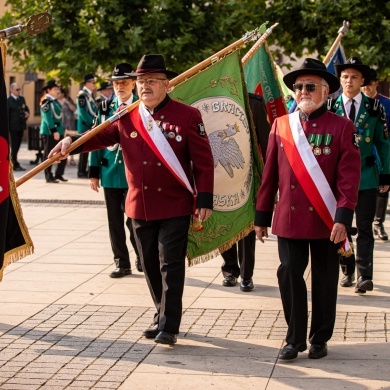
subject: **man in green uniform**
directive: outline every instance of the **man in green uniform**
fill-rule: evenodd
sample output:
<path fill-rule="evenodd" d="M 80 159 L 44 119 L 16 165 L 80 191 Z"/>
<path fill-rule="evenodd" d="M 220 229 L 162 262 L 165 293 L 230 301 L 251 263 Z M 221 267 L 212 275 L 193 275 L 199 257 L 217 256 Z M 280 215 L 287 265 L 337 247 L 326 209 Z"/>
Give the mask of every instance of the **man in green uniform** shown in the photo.
<path fill-rule="evenodd" d="M 93 93 L 96 88 L 95 82 L 95 76 L 92 74 L 88 74 L 84 76 L 84 86 L 79 92 L 77 98 L 77 109 L 78 113 L 77 128 L 78 133 L 80 134 L 92 128 L 93 123 L 96 116 L 97 106 Z M 78 173 L 78 178 L 88 178 L 87 164 L 88 162 L 88 153 L 84 153 L 79 156 Z"/>
<path fill-rule="evenodd" d="M 373 261 L 374 239 L 372 226 L 375 214 L 377 190 L 384 193 L 388 190 L 390 182 L 390 147 L 385 113 L 383 107 L 378 100 L 367 97 L 361 92 L 360 88 L 369 84 L 371 75 L 369 66 L 363 64 L 359 58 L 353 56 L 344 64 L 335 66 L 335 72 L 340 81 L 344 92 L 333 102 L 329 101 L 329 108 L 337 114 L 347 117 L 353 121 L 356 128 L 356 138 L 355 142 L 359 145 L 361 158 L 361 178 L 358 197 L 358 201 L 355 211 L 357 229 L 356 250 L 356 256 L 342 257 L 340 262 L 344 277 L 340 283 L 342 287 L 351 287 L 354 281 L 355 263 L 358 271 L 355 292 L 362 294 L 373 289 Z"/>
<path fill-rule="evenodd" d="M 57 99 L 59 91 L 59 87 L 55 80 L 49 80 L 43 88 L 44 95 L 41 102 L 40 110 L 41 118 L 40 133 L 43 137 L 44 145 L 44 159 L 46 159 L 50 151 L 58 142 L 64 138 L 64 129 L 62 123 L 62 107 Z M 47 183 L 59 183 L 60 180 L 64 182 L 68 181 L 63 176 L 66 164 L 66 160 L 62 160 L 58 162 L 54 177 L 52 173 L 52 165 L 45 169 L 45 177 Z"/>
<path fill-rule="evenodd" d="M 99 177 L 103 188 L 106 203 L 110 240 L 116 266 L 116 269 L 110 273 L 110 277 L 115 278 L 123 277 L 132 274 L 129 253 L 126 243 L 126 232 L 124 227 L 125 211 L 125 201 L 128 189 L 121 146 L 118 143 L 110 147 L 91 152 L 89 162 L 89 177 L 91 189 L 98 192 L 99 186 Z M 133 93 L 135 86 L 135 79 L 125 74 L 133 71 L 130 64 L 122 63 L 115 66 L 111 79 L 115 92 L 115 97 L 111 100 L 104 100 L 99 103 L 97 117 L 95 123 L 97 125 L 103 122 L 115 113 L 119 106 L 124 105 L 129 105 L 139 99 Z M 132 227 L 132 223 L 130 218 L 126 217 L 126 225 L 130 232 L 130 240 L 133 246 L 136 256 L 136 267 L 139 272 L 142 272 L 142 266 L 140 262 L 137 248 Z"/>

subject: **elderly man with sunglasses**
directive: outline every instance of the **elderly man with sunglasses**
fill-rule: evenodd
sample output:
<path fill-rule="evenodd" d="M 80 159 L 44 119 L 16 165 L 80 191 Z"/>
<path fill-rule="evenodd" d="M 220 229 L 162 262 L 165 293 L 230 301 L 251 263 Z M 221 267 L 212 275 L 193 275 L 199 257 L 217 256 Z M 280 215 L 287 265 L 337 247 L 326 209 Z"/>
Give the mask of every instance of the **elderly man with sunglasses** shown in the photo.
<path fill-rule="evenodd" d="M 357 198 L 360 175 L 360 162 L 359 151 L 352 122 L 328 111 L 326 104 L 328 94 L 338 91 L 340 84 L 337 78 L 326 71 L 326 66 L 320 61 L 308 57 L 299 69 L 284 75 L 284 82 L 293 91 L 300 110 L 275 120 L 270 134 L 262 180 L 256 206 L 255 227 L 256 235 L 262 243 L 268 236 L 268 229 L 272 220 L 275 196 L 279 193 L 272 224 L 272 233 L 277 236 L 280 262 L 277 274 L 285 318 L 288 326 L 285 345 L 280 354 L 280 359 L 291 360 L 307 349 L 308 308 L 307 291 L 304 274 L 311 254 L 311 321 L 309 335 L 310 348 L 308 358 L 317 359 L 327 356 L 327 343 L 333 332 L 336 315 L 336 306 L 339 271 L 339 252 L 350 252 L 347 237 L 347 230 L 351 226 Z"/>

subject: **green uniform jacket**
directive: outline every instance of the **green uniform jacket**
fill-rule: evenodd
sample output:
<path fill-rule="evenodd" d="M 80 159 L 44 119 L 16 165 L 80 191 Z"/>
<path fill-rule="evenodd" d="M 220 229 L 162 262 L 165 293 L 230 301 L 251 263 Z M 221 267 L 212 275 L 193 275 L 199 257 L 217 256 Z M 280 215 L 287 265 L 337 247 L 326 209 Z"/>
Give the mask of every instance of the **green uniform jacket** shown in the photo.
<path fill-rule="evenodd" d="M 88 90 L 84 87 L 83 89 L 79 91 L 77 98 L 77 110 L 78 114 L 77 125 L 77 130 L 79 134 L 91 129 L 95 119 L 97 110 L 97 106 L 96 102 L 93 97 L 89 94 Z"/>
<path fill-rule="evenodd" d="M 128 188 L 125 172 L 122 150 L 119 144 L 117 144 L 112 147 L 90 152 L 89 161 L 89 178 L 101 178 L 101 186 L 104 188 Z M 99 105 L 96 121 L 95 121 L 94 125 L 98 125 L 114 114 L 118 107 L 118 99 L 116 96 L 111 102 L 107 101 L 103 101 Z M 133 102 L 139 99 L 133 94 Z M 105 105 L 108 107 L 105 109 Z"/>
<path fill-rule="evenodd" d="M 55 99 L 53 99 L 50 95 L 46 95 L 44 99 L 41 104 L 40 111 L 41 117 L 40 134 L 49 136 L 56 132 L 63 136 L 64 134 L 64 129 L 62 123 L 62 107 L 60 103 Z"/>
<path fill-rule="evenodd" d="M 361 178 L 359 191 L 364 190 L 378 188 L 379 185 L 390 185 L 390 145 L 388 137 L 388 130 L 386 124 L 386 117 L 383 107 L 377 99 L 370 98 L 362 94 L 362 101 L 358 112 L 356 116 L 355 125 L 356 129 L 355 142 L 359 144 L 361 159 Z M 343 116 L 347 116 L 343 104 L 342 96 L 341 95 L 334 101 L 329 101 L 328 108 L 337 114 Z"/>

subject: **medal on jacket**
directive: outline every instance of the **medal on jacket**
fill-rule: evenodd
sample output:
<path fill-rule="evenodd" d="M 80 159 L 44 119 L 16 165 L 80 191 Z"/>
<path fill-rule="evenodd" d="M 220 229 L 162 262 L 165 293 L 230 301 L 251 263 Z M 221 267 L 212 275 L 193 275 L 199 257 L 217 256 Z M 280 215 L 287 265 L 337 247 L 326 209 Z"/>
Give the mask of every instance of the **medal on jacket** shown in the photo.
<path fill-rule="evenodd" d="M 309 134 L 307 138 L 308 138 L 308 141 L 310 145 L 310 147 L 313 151 L 314 145 L 314 141 L 315 135 L 313 134 Z"/>
<path fill-rule="evenodd" d="M 173 130 L 174 130 L 175 126 L 176 125 L 169 125 L 169 130 L 170 130 L 168 134 L 168 137 L 172 139 L 175 138 L 175 134 Z"/>
<path fill-rule="evenodd" d="M 147 130 L 150 131 L 153 129 L 153 120 L 149 119 L 151 120 L 148 121 Z"/>
<path fill-rule="evenodd" d="M 331 152 L 331 150 L 329 146 L 331 142 L 332 138 L 332 134 L 325 134 L 324 141 L 324 145 L 323 151 L 324 155 L 329 155 Z"/>
<path fill-rule="evenodd" d="M 181 142 L 182 140 L 182 136 L 180 135 L 181 127 L 179 126 L 175 126 L 176 136 L 175 138 L 177 142 Z"/>
<path fill-rule="evenodd" d="M 366 128 L 365 133 L 366 138 L 365 136 L 365 142 L 368 143 L 371 141 L 369 134 L 370 136 L 370 131 L 371 130 L 367 129 Z"/>
<path fill-rule="evenodd" d="M 322 152 L 320 146 L 321 145 L 323 136 L 320 134 L 316 134 L 314 137 L 314 144 L 315 146 L 313 150 L 314 155 L 318 156 L 322 154 Z"/>

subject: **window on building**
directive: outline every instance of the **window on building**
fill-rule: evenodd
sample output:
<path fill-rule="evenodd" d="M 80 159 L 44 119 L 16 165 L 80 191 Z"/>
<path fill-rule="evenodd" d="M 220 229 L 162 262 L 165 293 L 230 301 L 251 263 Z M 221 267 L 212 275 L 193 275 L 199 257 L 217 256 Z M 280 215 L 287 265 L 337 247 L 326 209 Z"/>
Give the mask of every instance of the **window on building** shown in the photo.
<path fill-rule="evenodd" d="M 34 101 L 34 115 L 36 116 L 40 116 L 40 100 L 43 92 L 42 91 L 44 84 L 44 80 L 39 79 L 35 81 Z"/>

